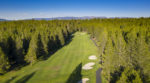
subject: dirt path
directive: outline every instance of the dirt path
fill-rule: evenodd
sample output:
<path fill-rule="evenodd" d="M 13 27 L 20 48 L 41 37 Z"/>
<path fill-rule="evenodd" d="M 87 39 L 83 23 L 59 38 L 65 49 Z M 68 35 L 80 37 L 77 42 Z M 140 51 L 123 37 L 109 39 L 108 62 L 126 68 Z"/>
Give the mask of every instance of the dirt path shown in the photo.
<path fill-rule="evenodd" d="M 101 74 L 102 68 L 99 68 L 96 72 L 96 83 L 102 83 L 101 78 Z"/>

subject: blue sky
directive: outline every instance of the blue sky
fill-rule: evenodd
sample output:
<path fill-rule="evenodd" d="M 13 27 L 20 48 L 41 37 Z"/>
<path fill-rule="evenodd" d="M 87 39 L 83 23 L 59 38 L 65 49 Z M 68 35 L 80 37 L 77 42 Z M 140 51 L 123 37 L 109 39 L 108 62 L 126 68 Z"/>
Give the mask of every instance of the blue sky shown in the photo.
<path fill-rule="evenodd" d="M 149 17 L 150 15 L 150 0 L 0 0 L 0 18 L 8 19 L 12 19 L 14 20 L 19 19 L 38 18 L 46 18 L 55 17 L 72 16 L 79 16 L 77 17 L 86 16 L 97 16 L 116 17 Z"/>

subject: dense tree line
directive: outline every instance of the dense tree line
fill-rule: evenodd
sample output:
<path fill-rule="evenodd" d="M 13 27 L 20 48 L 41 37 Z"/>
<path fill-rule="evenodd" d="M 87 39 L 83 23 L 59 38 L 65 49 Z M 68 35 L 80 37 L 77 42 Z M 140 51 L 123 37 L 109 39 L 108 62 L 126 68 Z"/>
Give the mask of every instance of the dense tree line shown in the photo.
<path fill-rule="evenodd" d="M 38 21 L 34 20 L 18 21 L 0 22 L 0 73 L 2 74 L 10 70 L 23 64 L 33 64 L 38 61 L 47 59 L 51 54 L 61 47 L 66 44 L 71 34 L 76 31 L 85 31 L 91 34 L 91 38 L 97 43 L 99 50 L 100 58 L 103 70 L 102 75 L 108 83 L 135 83 L 139 83 L 143 82 L 146 83 L 150 82 L 150 45 L 150 18 L 126 18 L 122 19 L 116 18 L 111 19 L 107 19 L 73 20 L 59 20 L 43 21 L 45 20 Z"/>
<path fill-rule="evenodd" d="M 150 68 L 150 64 L 149 66 L 150 60 L 150 18 L 127 18 L 125 19 L 100 19 L 84 20 L 80 22 L 79 28 L 80 30 L 90 32 L 88 33 L 92 34 L 92 38 L 96 41 L 99 46 L 99 48 L 101 59 L 102 69 L 103 67 L 102 75 L 108 83 L 149 83 L 150 81 L 150 72 L 149 74 Z"/>
<path fill-rule="evenodd" d="M 56 20 L 50 21 L 43 21 L 45 20 L 39 21 L 31 20 L 27 20 L 25 21 L 18 21 L 0 22 L 0 73 L 2 74 L 6 72 L 15 68 L 17 68 L 27 64 L 33 64 L 38 61 L 47 59 L 49 56 L 66 43 L 67 43 L 67 39 L 69 39 L 70 34 L 73 33 L 72 26 L 70 23 L 70 21 L 60 21 Z"/>

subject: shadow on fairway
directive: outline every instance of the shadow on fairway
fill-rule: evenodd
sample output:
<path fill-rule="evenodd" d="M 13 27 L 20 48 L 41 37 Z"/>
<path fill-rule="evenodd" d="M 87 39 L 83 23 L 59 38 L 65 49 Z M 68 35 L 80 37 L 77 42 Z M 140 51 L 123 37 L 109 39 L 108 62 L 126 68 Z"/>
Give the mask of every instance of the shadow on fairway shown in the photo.
<path fill-rule="evenodd" d="M 72 40 L 74 36 L 73 34 L 76 32 L 74 32 L 70 34 L 69 35 L 66 39 L 65 37 L 65 44 L 63 45 L 61 45 L 61 41 L 56 34 L 56 40 L 52 37 L 49 39 L 47 47 L 48 46 L 47 48 L 48 50 L 48 54 L 46 58 L 43 60 L 46 60 L 51 57 L 54 53 L 65 46 L 67 46 Z"/>
<path fill-rule="evenodd" d="M 27 75 L 16 81 L 16 83 L 25 83 L 33 76 L 35 76 L 33 75 L 37 72 L 32 72 L 32 73 Z"/>
<path fill-rule="evenodd" d="M 82 63 L 80 63 L 72 73 L 69 77 L 66 83 L 76 83 L 82 79 L 81 71 L 82 69 Z"/>
<path fill-rule="evenodd" d="M 12 81 L 18 76 L 15 76 L 10 79 L 4 82 L 7 83 L 11 83 L 11 81 Z"/>

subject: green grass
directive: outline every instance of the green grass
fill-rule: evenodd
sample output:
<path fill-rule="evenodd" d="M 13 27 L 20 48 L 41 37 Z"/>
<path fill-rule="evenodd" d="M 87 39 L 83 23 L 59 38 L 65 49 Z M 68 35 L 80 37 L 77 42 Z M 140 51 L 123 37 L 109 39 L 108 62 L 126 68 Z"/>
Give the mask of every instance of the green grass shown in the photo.
<path fill-rule="evenodd" d="M 96 64 L 93 69 L 89 70 L 83 70 L 81 71 L 82 77 L 87 77 L 91 80 L 88 81 L 88 83 L 95 83 L 96 81 L 96 71 L 98 68 L 99 67 L 98 60 L 88 60 L 88 56 L 95 54 L 99 59 L 98 54 L 98 49 L 90 39 L 90 35 L 86 34 L 88 33 L 80 32 L 76 32 L 71 42 L 70 43 L 59 50 L 54 54 L 47 60 L 38 62 L 37 63 L 33 65 L 29 65 L 25 67 L 24 67 L 20 70 L 16 71 L 12 71 L 8 73 L 3 76 L 0 76 L 0 83 L 10 83 L 8 82 L 15 83 L 25 82 L 30 83 L 66 83 L 66 82 L 72 73 L 81 62 L 82 64 L 82 66 L 87 63 L 92 61 L 96 63 Z M 79 78 L 77 77 L 76 77 L 74 78 Z"/>

